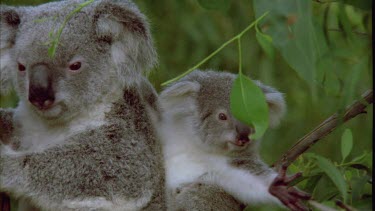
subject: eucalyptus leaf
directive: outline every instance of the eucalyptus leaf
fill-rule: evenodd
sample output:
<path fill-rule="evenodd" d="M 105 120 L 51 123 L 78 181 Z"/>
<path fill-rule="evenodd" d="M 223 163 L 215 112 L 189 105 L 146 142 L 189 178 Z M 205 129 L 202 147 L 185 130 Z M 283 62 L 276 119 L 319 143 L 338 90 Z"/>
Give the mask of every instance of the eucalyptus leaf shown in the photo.
<path fill-rule="evenodd" d="M 48 49 L 48 54 L 50 58 L 53 58 L 55 54 L 57 46 L 56 44 L 57 44 L 55 40 L 54 41 L 53 39 L 52 44 Z"/>
<path fill-rule="evenodd" d="M 367 10 L 371 11 L 372 9 L 372 1 L 374 0 L 339 0 L 342 2 L 346 4 L 348 4 L 363 10 Z"/>
<path fill-rule="evenodd" d="M 346 158 L 350 153 L 352 149 L 353 144 L 353 140 L 352 133 L 350 129 L 345 129 L 345 130 L 342 136 L 341 141 L 341 146 L 342 162 L 344 162 Z"/>
<path fill-rule="evenodd" d="M 272 59 L 274 59 L 275 55 L 274 46 L 273 48 L 272 41 L 272 37 L 257 30 L 256 34 L 256 38 L 261 47 L 267 55 L 268 56 Z"/>
<path fill-rule="evenodd" d="M 321 156 L 317 155 L 315 155 L 315 158 L 316 162 L 320 169 L 322 169 L 325 173 L 335 185 L 337 187 L 343 197 L 345 204 L 347 200 L 347 192 L 348 188 L 347 185 L 343 176 L 339 170 L 332 162 L 325 158 Z"/>
<path fill-rule="evenodd" d="M 298 74 L 302 78 L 309 84 L 312 86 L 315 79 L 315 72 L 317 59 L 323 55 L 327 48 L 321 27 L 316 27 L 312 19 L 312 5 L 311 1 L 291 0 L 276 1 L 254 0 L 253 4 L 256 17 L 258 17 L 267 11 L 270 11 L 269 15 L 262 21 L 261 25 L 265 26 L 266 30 L 262 32 L 269 34 L 273 40 L 273 44 L 281 54 L 285 60 Z"/>
<path fill-rule="evenodd" d="M 366 175 L 366 176 L 352 178 L 354 179 L 351 181 L 352 187 L 352 199 L 355 200 L 360 200 L 361 196 L 362 195 L 364 191 L 364 187 L 369 179 L 370 179 L 370 177 Z"/>
<path fill-rule="evenodd" d="M 348 39 L 353 40 L 354 37 L 353 36 L 352 29 L 348 16 L 347 12 L 345 8 L 345 5 L 341 4 L 339 6 L 338 19 L 339 17 L 339 24 L 342 26 L 344 34 Z"/>
<path fill-rule="evenodd" d="M 351 163 L 358 163 L 366 165 L 371 166 L 372 162 L 372 152 L 368 153 L 370 152 L 365 152 L 361 155 L 359 155 L 359 156 L 352 159 Z"/>
<path fill-rule="evenodd" d="M 356 96 L 355 95 L 356 88 L 361 81 L 360 82 L 361 76 L 361 74 L 366 68 L 367 59 L 363 58 L 356 63 L 352 65 L 345 79 L 344 88 L 343 96 L 341 104 L 341 107 L 345 108 Z"/>
<path fill-rule="evenodd" d="M 327 94 L 334 96 L 338 96 L 340 95 L 341 87 L 342 89 L 339 77 L 332 71 L 327 71 L 325 74 L 325 79 L 323 84 L 324 86 L 324 88 Z"/>
<path fill-rule="evenodd" d="M 322 174 L 320 174 L 313 176 L 309 177 L 309 178 L 306 183 L 304 187 L 304 190 L 308 192 L 313 192 L 313 191 L 315 188 L 317 184 L 322 177 Z"/>
<path fill-rule="evenodd" d="M 314 188 L 313 195 L 314 200 L 319 201 L 323 201 L 330 200 L 335 197 L 340 196 L 340 192 L 330 178 L 325 174 L 323 174 L 319 181 Z"/>
<path fill-rule="evenodd" d="M 252 80 L 241 73 L 239 73 L 233 84 L 230 97 L 230 104 L 231 112 L 234 116 L 236 118 L 243 123 L 254 127 L 255 133 L 251 135 L 251 139 L 259 139 L 263 135 L 267 128 L 269 123 L 269 119 L 268 106 L 264 95 L 260 88 L 255 84 Z"/>

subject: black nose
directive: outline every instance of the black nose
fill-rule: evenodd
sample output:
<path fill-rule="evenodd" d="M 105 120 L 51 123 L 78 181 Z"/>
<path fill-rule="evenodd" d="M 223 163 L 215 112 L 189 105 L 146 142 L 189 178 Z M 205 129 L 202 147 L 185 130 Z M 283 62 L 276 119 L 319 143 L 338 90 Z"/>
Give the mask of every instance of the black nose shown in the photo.
<path fill-rule="evenodd" d="M 249 142 L 250 140 L 248 136 L 248 135 L 239 134 L 237 137 L 237 140 L 244 142 Z"/>
<path fill-rule="evenodd" d="M 53 102 L 54 104 L 55 97 L 53 92 L 52 89 L 48 88 L 44 88 L 40 87 L 30 86 L 29 91 L 29 100 L 32 104 L 40 109 L 47 109 L 52 106 Z"/>
<path fill-rule="evenodd" d="M 236 123 L 237 140 L 239 140 L 243 142 L 248 142 L 250 141 L 249 136 L 251 132 L 251 128 L 248 126 L 238 121 Z"/>
<path fill-rule="evenodd" d="M 43 64 L 38 64 L 40 63 L 33 65 L 29 73 L 29 101 L 35 106 L 40 109 L 47 109 L 52 106 L 53 102 L 54 104 L 55 96 L 52 87 L 51 71 L 48 66 L 49 65 Z"/>

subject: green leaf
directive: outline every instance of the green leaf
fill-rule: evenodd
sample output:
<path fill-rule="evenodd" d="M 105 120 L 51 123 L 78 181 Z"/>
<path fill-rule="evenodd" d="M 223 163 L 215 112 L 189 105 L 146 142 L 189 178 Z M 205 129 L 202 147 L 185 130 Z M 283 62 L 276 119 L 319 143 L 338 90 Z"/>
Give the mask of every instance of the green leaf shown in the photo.
<path fill-rule="evenodd" d="M 340 192 L 335 185 L 331 180 L 326 174 L 324 174 L 319 181 L 314 190 L 313 195 L 314 200 L 318 201 L 322 201 L 331 200 L 334 198 L 336 198 L 340 197 Z"/>
<path fill-rule="evenodd" d="M 372 7 L 372 0 L 339 0 L 342 2 L 346 4 L 348 4 L 363 10 L 367 10 L 371 11 Z"/>
<path fill-rule="evenodd" d="M 198 0 L 199 4 L 204 8 L 208 10 L 220 10 L 224 11 L 228 10 L 230 6 L 231 0 Z"/>
<path fill-rule="evenodd" d="M 368 153 L 370 152 L 363 152 L 365 153 L 355 158 L 350 162 L 353 163 L 358 163 L 363 164 L 367 166 L 371 166 L 372 164 L 372 152 Z"/>
<path fill-rule="evenodd" d="M 264 133 L 268 126 L 269 121 L 268 106 L 264 95 L 260 88 L 249 78 L 244 75 L 240 73 L 235 80 L 231 91 L 230 100 L 231 113 L 240 121 L 246 124 L 255 128 L 255 134 L 251 134 L 251 138 L 256 139 L 260 138 Z"/>
<path fill-rule="evenodd" d="M 339 9 L 338 13 L 339 23 L 343 30 L 344 35 L 350 40 L 354 40 L 353 34 L 352 31 L 352 26 L 351 26 L 347 12 L 345 8 L 345 5 L 341 4 L 339 4 Z"/>
<path fill-rule="evenodd" d="M 317 174 L 319 175 L 312 176 L 309 178 L 304 187 L 304 190 L 308 192 L 313 192 L 313 191 L 315 188 L 317 184 L 322 177 L 322 174 Z"/>
<path fill-rule="evenodd" d="M 366 176 L 352 178 L 354 179 L 351 181 L 352 191 L 352 199 L 355 200 L 360 200 L 361 197 L 364 191 L 364 187 L 368 181 L 371 177 L 366 175 Z"/>
<path fill-rule="evenodd" d="M 315 157 L 316 162 L 320 169 L 322 169 L 325 173 L 331 180 L 333 182 L 340 192 L 344 200 L 344 203 L 346 203 L 347 199 L 347 192 L 348 188 L 344 178 L 340 171 L 338 169 L 332 162 L 325 158 L 321 156 L 317 155 L 313 156 Z"/>
<path fill-rule="evenodd" d="M 353 202 L 352 206 L 356 208 L 356 210 L 373 210 L 373 200 L 371 195 L 367 195 L 365 194 L 361 196 L 361 200 L 353 200 Z"/>
<path fill-rule="evenodd" d="M 361 59 L 360 61 L 354 64 L 352 64 L 350 69 L 348 70 L 350 71 L 347 75 L 345 79 L 344 88 L 343 92 L 344 96 L 342 99 L 341 105 L 344 109 L 353 99 L 354 101 L 355 94 L 356 89 L 361 81 L 361 74 L 366 68 L 367 59 Z"/>
<path fill-rule="evenodd" d="M 340 94 L 341 86 L 339 78 L 333 71 L 327 71 L 325 74 L 325 80 L 323 84 L 324 86 L 324 88 L 327 94 L 334 96 L 339 96 Z"/>
<path fill-rule="evenodd" d="M 48 54 L 50 58 L 53 58 L 56 52 L 57 44 L 56 40 L 53 40 L 51 45 L 48 49 Z"/>
<path fill-rule="evenodd" d="M 352 149 L 353 144 L 353 140 L 352 133 L 350 129 L 345 129 L 345 130 L 342 136 L 341 141 L 341 146 L 342 162 L 344 162 L 346 158 L 350 153 Z"/>
<path fill-rule="evenodd" d="M 256 32 L 256 38 L 261 47 L 268 56 L 272 59 L 274 59 L 275 55 L 275 52 L 272 43 L 272 37 L 263 33 L 258 30 Z"/>
<path fill-rule="evenodd" d="M 313 21 L 312 8 L 311 1 L 291 0 L 276 1 L 254 0 L 253 5 L 256 16 L 257 18 L 266 11 L 270 11 L 269 15 L 264 20 L 261 25 L 266 27 L 266 31 L 262 31 L 268 34 L 272 37 L 275 48 L 280 51 L 281 54 L 287 63 L 296 71 L 299 76 L 312 86 L 315 79 L 316 62 L 324 53 L 328 49 L 325 42 L 323 34 L 322 27 L 316 27 Z"/>

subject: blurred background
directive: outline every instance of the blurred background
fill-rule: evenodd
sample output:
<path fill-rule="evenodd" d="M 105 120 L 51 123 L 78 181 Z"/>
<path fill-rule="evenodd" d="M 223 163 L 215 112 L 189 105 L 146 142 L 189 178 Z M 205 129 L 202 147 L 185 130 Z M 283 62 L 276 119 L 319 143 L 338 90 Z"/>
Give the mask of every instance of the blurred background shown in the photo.
<path fill-rule="evenodd" d="M 146 15 L 151 23 L 153 37 L 159 56 L 159 65 L 148 77 L 158 91 L 162 90 L 161 83 L 177 76 L 195 65 L 231 38 L 239 33 L 265 11 L 270 11 L 269 18 L 260 23 L 258 28 L 263 35 L 272 37 L 272 42 L 268 43 L 256 36 L 256 32 L 253 28 L 242 37 L 242 67 L 245 74 L 253 79 L 259 80 L 274 87 L 285 94 L 288 110 L 280 126 L 275 129 L 269 129 L 262 140 L 261 154 L 265 161 L 270 164 L 274 162 L 299 139 L 335 112 L 339 112 L 367 90 L 373 88 L 372 55 L 372 1 L 363 0 L 347 1 L 316 0 L 286 1 L 274 0 L 270 1 L 254 0 L 231 1 L 171 0 L 135 0 L 135 2 Z M 372 131 L 373 105 L 367 108 L 368 114 L 362 114 L 346 123 L 312 147 L 310 151 L 325 157 L 335 163 L 340 163 L 342 159 L 341 145 L 342 135 L 345 129 L 351 129 L 353 140 L 353 147 L 346 161 L 367 153 L 372 153 Z M 235 41 L 203 65 L 199 69 L 213 69 L 238 73 L 238 48 Z M 10 5 L 35 5 L 48 1 L 42 0 L 2 0 L 1 2 Z M 0 97 L 0 107 L 16 106 L 17 102 L 15 94 Z M 366 165 L 372 175 L 372 159 L 368 159 Z M 370 186 L 364 188 L 371 194 Z"/>

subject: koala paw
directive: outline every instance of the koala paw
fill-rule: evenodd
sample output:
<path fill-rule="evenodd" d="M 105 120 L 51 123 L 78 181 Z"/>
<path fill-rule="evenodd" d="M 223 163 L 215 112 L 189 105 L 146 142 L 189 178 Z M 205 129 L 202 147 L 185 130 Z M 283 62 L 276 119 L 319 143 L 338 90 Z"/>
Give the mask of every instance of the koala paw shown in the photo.
<path fill-rule="evenodd" d="M 289 177 L 286 176 L 287 165 L 283 165 L 279 172 L 278 176 L 274 179 L 269 188 L 269 192 L 274 196 L 280 200 L 283 204 L 291 210 L 296 211 L 305 211 L 309 210 L 302 202 L 302 200 L 307 200 L 311 198 L 311 195 L 302 191 L 299 190 L 293 187 L 289 187 L 288 185 L 293 181 L 298 178 L 302 176 L 302 173 L 300 172 L 296 174 Z"/>

